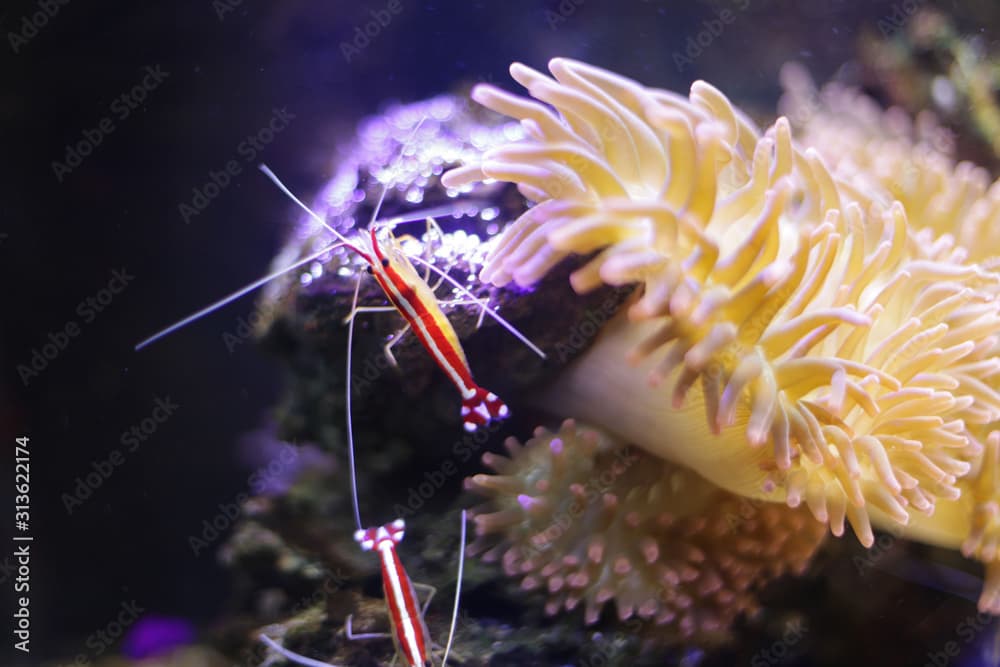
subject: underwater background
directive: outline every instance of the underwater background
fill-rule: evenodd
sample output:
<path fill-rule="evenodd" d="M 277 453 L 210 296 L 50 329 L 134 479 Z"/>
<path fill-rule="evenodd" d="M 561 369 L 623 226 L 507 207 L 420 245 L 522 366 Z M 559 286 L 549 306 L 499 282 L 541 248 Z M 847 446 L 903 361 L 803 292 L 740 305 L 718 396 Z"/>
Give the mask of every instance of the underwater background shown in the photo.
<path fill-rule="evenodd" d="M 834 78 L 913 114 L 933 104 L 955 137 L 956 157 L 975 161 L 997 177 L 999 125 L 993 125 L 1000 80 L 1000 5 L 990 2 L 689 2 L 562 0 L 558 2 L 254 2 L 238 0 L 168 3 L 17 1 L 3 7 L 0 101 L 5 169 L 0 261 L 7 279 L 0 325 L 0 430 L 10 457 L 1 467 L 12 532 L 30 536 L 30 654 L 18 648 L 19 573 L 15 540 L 0 551 L 5 627 L 0 665 L 282 665 L 253 638 L 261 628 L 293 628 L 296 650 L 336 664 L 388 665 L 394 650 L 387 640 L 344 649 L 339 620 L 352 610 L 386 631 L 377 568 L 354 544 L 343 435 L 343 397 L 327 393 L 342 375 L 343 327 L 354 282 L 324 301 L 319 285 L 288 300 L 294 285 L 245 297 L 139 352 L 133 347 L 151 333 L 269 272 L 301 214 L 255 167 L 264 161 L 307 203 L 361 150 L 355 144 L 360 122 L 439 95 L 465 96 L 478 81 L 517 91 L 507 72 L 515 60 L 542 71 L 553 56 L 584 61 L 652 86 L 686 94 L 694 80 L 707 80 L 764 127 L 776 117 L 784 63 L 800 62 L 819 85 Z M 861 547 L 849 529 L 843 539 L 827 538 L 800 576 L 779 578 L 758 593 L 759 613 L 734 620 L 724 639 L 658 641 L 655 627 L 641 629 L 606 612 L 595 625 L 584 625 L 582 610 L 545 616 L 543 596 L 524 596 L 492 566 L 469 557 L 454 665 L 998 665 L 997 620 L 975 608 L 983 569 L 952 552 L 878 533 L 874 552 Z M 399 355 L 410 376 L 378 373 L 377 398 L 357 417 L 364 514 L 384 522 L 447 456 L 439 450 L 462 436 L 460 424 L 431 418 L 455 408 L 447 383 L 412 344 Z M 459 508 L 483 502 L 464 492 L 461 479 L 487 470 L 470 458 L 415 513 L 399 553 L 412 571 L 442 588 L 428 617 L 433 638 L 443 642 L 451 608 Z M 514 395 L 544 375 L 517 344 L 494 333 L 467 348 L 471 365 Z M 988 96 L 970 101 L 940 82 L 959 57 L 981 64 Z M 509 313 L 535 337 L 546 337 L 561 296 Z M 515 416 L 476 450 L 502 452 L 505 436 L 527 439 L 537 422 Z M 371 360 L 395 325 L 390 320 L 357 332 L 358 359 Z M 15 484 L 15 439 L 30 437 L 30 494 Z M 30 527 L 18 528 L 15 496 L 30 495 Z M 302 339 L 328 343 L 326 355 L 314 356 Z M 513 218 L 523 202 L 492 203 Z M 330 328 L 317 339 L 306 326 Z"/>

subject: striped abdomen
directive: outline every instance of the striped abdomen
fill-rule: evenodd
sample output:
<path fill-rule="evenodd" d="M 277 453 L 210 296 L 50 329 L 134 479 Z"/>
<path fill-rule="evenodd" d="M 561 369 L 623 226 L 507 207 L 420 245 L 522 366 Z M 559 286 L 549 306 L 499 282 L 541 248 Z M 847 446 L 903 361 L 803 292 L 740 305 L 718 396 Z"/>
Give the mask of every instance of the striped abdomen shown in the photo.
<path fill-rule="evenodd" d="M 476 384 L 456 332 L 438 304 L 432 292 L 409 265 L 404 271 L 397 270 L 396 265 L 385 263 L 388 265 L 376 265 L 373 273 L 390 301 L 409 323 L 412 330 L 427 351 L 456 387 L 461 395 L 463 426 L 468 431 L 472 431 L 494 419 L 506 417 L 509 413 L 507 406 L 494 394 Z M 412 274 L 407 281 L 405 274 Z"/>

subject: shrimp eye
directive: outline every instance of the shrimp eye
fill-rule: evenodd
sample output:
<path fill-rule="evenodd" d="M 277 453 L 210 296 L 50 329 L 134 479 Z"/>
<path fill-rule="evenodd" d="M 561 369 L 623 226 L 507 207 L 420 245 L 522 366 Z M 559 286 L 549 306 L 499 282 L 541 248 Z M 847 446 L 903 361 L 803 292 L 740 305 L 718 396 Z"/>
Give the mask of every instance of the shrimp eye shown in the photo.
<path fill-rule="evenodd" d="M 365 267 L 365 271 L 369 274 L 373 274 L 373 270 L 372 266 L 368 265 L 366 266 Z"/>
<path fill-rule="evenodd" d="M 381 263 L 384 268 L 388 268 L 388 267 L 390 263 L 388 259 L 389 258 L 382 258 Z"/>

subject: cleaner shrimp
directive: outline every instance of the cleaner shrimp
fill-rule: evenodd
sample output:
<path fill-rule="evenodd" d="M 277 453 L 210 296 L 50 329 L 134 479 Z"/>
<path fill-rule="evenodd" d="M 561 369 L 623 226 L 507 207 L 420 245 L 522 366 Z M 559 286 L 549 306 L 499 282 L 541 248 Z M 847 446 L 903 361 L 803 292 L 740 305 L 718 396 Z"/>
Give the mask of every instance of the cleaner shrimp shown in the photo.
<path fill-rule="evenodd" d="M 359 312 L 386 310 L 395 310 L 404 318 L 406 325 L 386 347 L 386 354 L 394 364 L 390 348 L 406 330 L 411 330 L 431 357 L 459 392 L 461 399 L 460 411 L 464 428 L 471 432 L 495 419 L 502 419 L 509 415 L 509 409 L 496 394 L 478 385 L 474 379 L 467 359 L 458 337 L 427 280 L 431 272 L 448 283 L 464 296 L 480 305 L 481 316 L 488 315 L 543 359 L 547 356 L 511 324 L 479 300 L 464 286 L 431 262 L 419 257 L 406 255 L 392 231 L 392 225 L 401 224 L 398 220 L 382 224 L 376 222 L 388 187 L 383 186 L 366 233 L 360 232 L 355 240 L 348 239 L 307 206 L 286 187 L 268 167 L 261 165 L 260 169 L 287 196 L 335 237 L 337 241 L 287 267 L 270 274 L 232 293 L 140 342 L 134 349 L 139 350 L 286 273 L 310 263 L 339 247 L 347 248 L 365 261 L 367 272 L 375 278 L 390 303 L 391 307 L 359 307 L 357 303 L 361 275 L 356 289 L 349 320 L 347 365 L 349 384 L 354 317 Z M 427 277 L 420 277 L 413 265 L 413 260 L 423 266 Z M 384 229 L 388 233 L 381 242 L 376 233 Z M 415 126 L 412 136 L 419 129 L 421 122 Z M 351 388 L 348 384 L 347 395 L 349 401 Z M 412 217 L 404 221 L 410 222 L 420 218 Z M 434 221 L 429 217 L 425 217 L 429 224 Z"/>
<path fill-rule="evenodd" d="M 420 605 L 416 591 L 417 585 L 411 581 L 396 550 L 396 545 L 402 541 L 405 530 L 404 519 L 397 519 L 383 526 L 357 530 L 354 537 L 363 550 L 379 552 L 383 589 L 390 620 L 392 638 L 398 655 L 403 657 L 407 667 L 432 667 L 430 635 L 424 617 L 435 592 L 434 588 L 423 586 L 431 591 Z M 465 554 L 467 513 L 464 509 L 461 514 L 460 547 L 455 596 L 449 633 L 440 667 L 445 667 L 453 643 L 458 615 Z M 330 664 L 300 655 L 285 648 L 262 632 L 259 639 L 288 660 L 309 667 L 337 667 Z M 381 633 L 354 634 L 352 630 L 350 615 L 345 623 L 345 635 L 350 640 L 383 638 L 388 635 Z"/>

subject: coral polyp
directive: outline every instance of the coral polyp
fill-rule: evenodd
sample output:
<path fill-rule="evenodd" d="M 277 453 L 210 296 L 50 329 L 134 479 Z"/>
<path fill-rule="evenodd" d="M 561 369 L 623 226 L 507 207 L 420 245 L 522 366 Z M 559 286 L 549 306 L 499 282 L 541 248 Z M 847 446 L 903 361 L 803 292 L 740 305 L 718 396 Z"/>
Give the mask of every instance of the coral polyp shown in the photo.
<path fill-rule="evenodd" d="M 506 444 L 510 458 L 489 454 L 484 459 L 498 474 L 471 477 L 466 485 L 492 500 L 476 510 L 475 522 L 478 538 L 472 549 L 484 552 L 485 560 L 499 560 L 506 574 L 520 578 L 524 590 L 542 589 L 548 597 L 546 611 L 550 614 L 582 608 L 585 623 L 597 622 L 605 605 L 613 602 L 622 621 L 634 615 L 660 627 L 657 637 L 706 641 L 723 637 L 735 618 L 758 609 L 756 593 L 779 575 L 802 573 L 825 536 L 825 528 L 805 511 L 768 503 L 753 503 L 722 490 L 687 469 L 621 443 L 600 430 L 567 420 L 555 434 L 540 428 L 524 446 L 510 438 Z"/>

